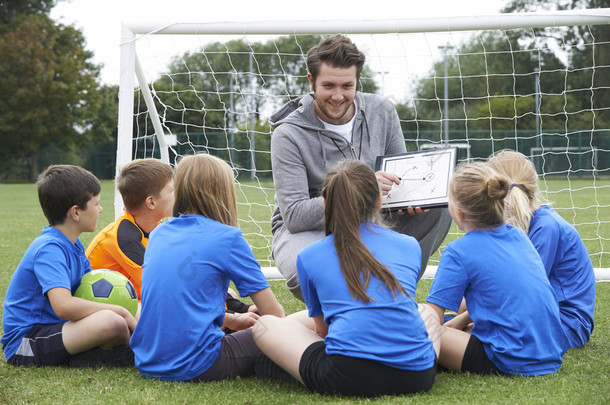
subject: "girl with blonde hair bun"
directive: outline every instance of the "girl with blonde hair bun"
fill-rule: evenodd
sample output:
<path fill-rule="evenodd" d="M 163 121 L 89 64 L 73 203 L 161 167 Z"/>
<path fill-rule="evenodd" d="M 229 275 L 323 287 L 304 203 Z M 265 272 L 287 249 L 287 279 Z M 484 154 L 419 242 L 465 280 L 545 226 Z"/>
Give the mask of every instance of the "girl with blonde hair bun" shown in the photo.
<path fill-rule="evenodd" d="M 528 236 L 542 259 L 547 275 L 559 304 L 562 324 L 569 341 L 570 347 L 581 347 L 589 340 L 594 327 L 595 289 L 595 274 L 589 254 L 577 230 L 557 213 L 550 205 L 541 203 L 539 197 L 538 175 L 532 162 L 523 154 L 510 150 L 503 150 L 491 156 L 488 162 L 489 166 L 507 177 L 511 184 L 506 201 L 507 209 L 505 215 L 506 221 L 522 229 Z"/>
<path fill-rule="evenodd" d="M 539 256 L 525 234 L 519 229 L 504 222 L 504 199 L 509 192 L 510 181 L 486 164 L 479 162 L 458 166 L 451 181 L 449 192 L 449 211 L 454 221 L 465 235 L 447 245 L 442 254 L 436 274 L 427 299 L 428 304 L 435 310 L 442 325 L 444 309 L 457 311 L 464 297 L 468 311 L 460 316 L 463 324 L 443 328 L 439 364 L 454 371 L 488 374 L 542 375 L 556 372 L 561 365 L 567 343 L 559 318 L 559 309 Z M 473 327 L 467 332 L 465 326 L 472 323 Z"/>
<path fill-rule="evenodd" d="M 172 381 L 210 381 L 254 374 L 254 365 L 261 352 L 254 343 L 250 326 L 256 323 L 259 316 L 254 313 L 235 314 L 234 325 L 228 326 L 239 331 L 226 336 L 221 327 L 226 326 L 225 299 L 230 280 L 234 283 L 241 296 L 250 296 L 260 313 L 284 317 L 284 311 L 276 299 L 241 231 L 237 227 L 237 215 L 233 174 L 229 165 L 219 158 L 205 154 L 182 157 L 177 166 L 174 184 L 175 199 L 174 218 L 156 227 L 151 233 L 143 264 L 142 291 L 142 307 L 139 323 L 129 343 L 134 353 L 136 367 L 144 377 Z"/>

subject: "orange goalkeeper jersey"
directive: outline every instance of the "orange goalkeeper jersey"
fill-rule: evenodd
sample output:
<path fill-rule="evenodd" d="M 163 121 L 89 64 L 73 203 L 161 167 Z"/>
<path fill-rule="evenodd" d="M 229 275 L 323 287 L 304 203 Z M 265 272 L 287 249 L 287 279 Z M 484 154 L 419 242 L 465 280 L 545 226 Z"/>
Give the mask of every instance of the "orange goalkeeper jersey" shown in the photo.
<path fill-rule="evenodd" d="M 149 235 L 142 230 L 136 223 L 132 215 L 125 211 L 124 215 L 118 218 L 115 222 L 111 223 L 99 232 L 86 249 L 86 254 L 90 261 L 92 269 L 108 269 L 118 271 L 129 279 L 132 283 L 136 291 L 139 300 L 141 297 L 141 289 L 142 267 L 144 255 L 148 242 Z"/>

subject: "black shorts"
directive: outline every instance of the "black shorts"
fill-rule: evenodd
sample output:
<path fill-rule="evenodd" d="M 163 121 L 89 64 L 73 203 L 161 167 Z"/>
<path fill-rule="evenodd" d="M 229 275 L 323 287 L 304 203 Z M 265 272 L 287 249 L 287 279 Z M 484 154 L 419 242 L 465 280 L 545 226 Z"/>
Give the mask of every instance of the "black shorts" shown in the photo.
<path fill-rule="evenodd" d="M 471 335 L 464 354 L 461 369 L 462 372 L 467 372 L 478 374 L 505 374 L 490 361 L 485 351 L 483 343 L 475 336 Z"/>
<path fill-rule="evenodd" d="M 248 376 L 254 374 L 254 367 L 256 359 L 260 356 L 261 352 L 254 342 L 252 335 L 252 328 L 235 332 L 222 338 L 221 349 L 218 358 L 209 369 L 202 374 L 190 380 L 192 382 L 215 381 L 232 378 L 239 376 Z"/>
<path fill-rule="evenodd" d="M 66 349 L 63 342 L 62 333 L 63 323 L 52 324 L 36 325 L 22 340 L 20 345 L 15 355 L 8 359 L 9 364 L 17 366 L 65 366 L 69 364 L 70 354 Z"/>
<path fill-rule="evenodd" d="M 384 395 L 396 395 L 416 393 L 429 390 L 433 385 L 436 374 L 436 364 L 427 370 L 419 371 L 411 371 L 394 368 L 372 360 L 351 357 L 339 355 L 326 355 L 324 341 L 311 344 L 304 352 L 299 365 L 299 373 L 306 387 L 313 391 L 324 394 L 334 394 L 355 396 L 372 397 Z"/>

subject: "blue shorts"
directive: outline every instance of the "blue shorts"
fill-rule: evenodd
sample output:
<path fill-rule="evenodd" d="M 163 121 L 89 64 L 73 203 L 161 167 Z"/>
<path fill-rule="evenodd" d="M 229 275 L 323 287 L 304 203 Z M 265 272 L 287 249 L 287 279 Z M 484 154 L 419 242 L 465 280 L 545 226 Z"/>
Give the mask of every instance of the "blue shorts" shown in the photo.
<path fill-rule="evenodd" d="M 64 346 L 62 335 L 62 330 L 64 323 L 59 323 L 55 324 L 38 324 L 23 338 L 19 347 L 15 355 L 8 359 L 9 364 L 17 366 L 65 366 L 69 365 L 69 360 L 71 356 Z"/>

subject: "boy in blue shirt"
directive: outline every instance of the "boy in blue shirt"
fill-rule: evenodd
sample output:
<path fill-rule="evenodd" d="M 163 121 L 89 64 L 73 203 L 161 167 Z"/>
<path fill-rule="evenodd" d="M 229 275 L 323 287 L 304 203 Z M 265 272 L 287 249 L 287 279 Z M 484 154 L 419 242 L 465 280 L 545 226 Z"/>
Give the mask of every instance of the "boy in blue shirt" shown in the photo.
<path fill-rule="evenodd" d="M 0 339 L 7 362 L 12 365 L 56 366 L 69 364 L 72 356 L 95 348 L 106 349 L 128 344 L 130 336 L 136 324 L 136 320 L 124 307 L 84 300 L 73 296 L 83 275 L 92 270 L 79 237 L 82 232 L 95 232 L 101 211 L 100 200 L 101 187 L 97 178 L 85 169 L 69 165 L 54 165 L 49 167 L 40 175 L 37 185 L 40 205 L 49 223 L 29 247 L 13 275 L 6 293 L 3 315 L 4 336 Z"/>

